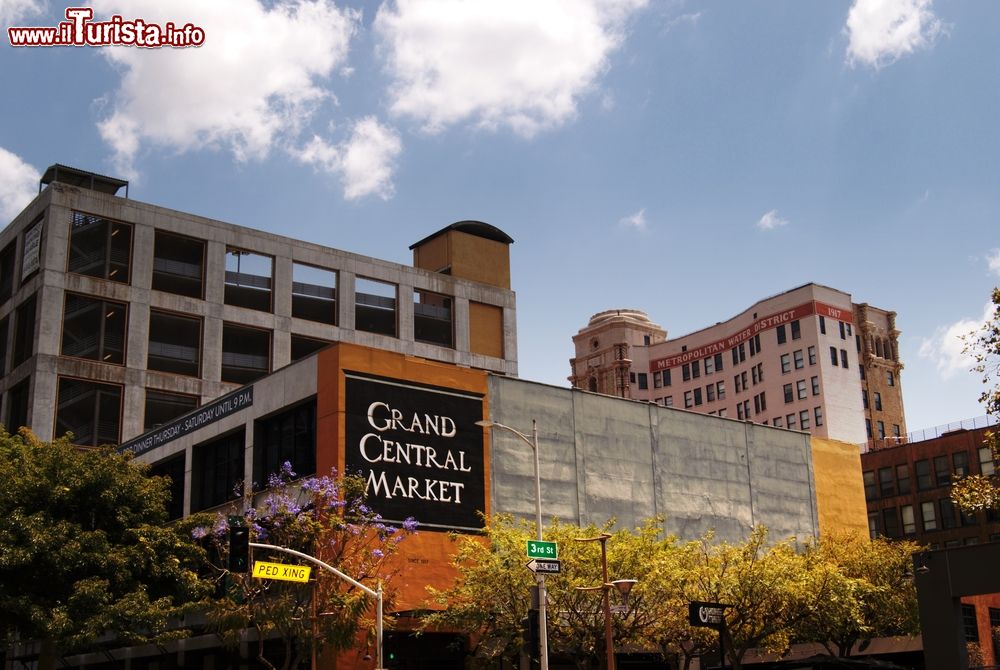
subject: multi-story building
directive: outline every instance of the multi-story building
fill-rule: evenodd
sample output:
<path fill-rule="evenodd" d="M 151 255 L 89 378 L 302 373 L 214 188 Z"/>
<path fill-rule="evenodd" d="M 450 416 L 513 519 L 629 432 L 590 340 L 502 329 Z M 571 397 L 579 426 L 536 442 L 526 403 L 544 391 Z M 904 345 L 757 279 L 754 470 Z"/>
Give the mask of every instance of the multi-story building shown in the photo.
<path fill-rule="evenodd" d="M 895 313 L 854 302 L 848 293 L 816 284 L 808 284 L 760 301 L 728 320 L 678 338 L 668 339 L 666 331 L 637 309 L 610 310 L 596 314 L 573 338 L 575 349 L 570 380 L 574 387 L 715 415 L 810 432 L 814 435 L 872 446 L 903 439 L 906 430 L 903 411 Z"/>
<path fill-rule="evenodd" d="M 0 234 L 0 420 L 12 430 L 26 424 L 43 440 L 72 431 L 76 444 L 91 445 L 124 441 L 335 342 L 348 342 L 505 375 L 517 374 L 515 297 L 509 286 L 509 237 L 494 226 L 470 220 L 451 225 L 413 245 L 414 268 L 155 206 L 116 195 L 128 182 L 56 165 L 43 174 L 39 194 Z"/>
<path fill-rule="evenodd" d="M 987 427 L 973 430 L 960 429 L 932 439 L 873 450 L 861 455 L 861 459 L 871 536 L 912 539 L 933 549 L 957 547 L 1000 540 L 1000 518 L 995 510 L 973 515 L 961 513 L 951 500 L 952 480 L 971 474 L 994 475 L 996 468 L 991 450 L 984 442 Z"/>

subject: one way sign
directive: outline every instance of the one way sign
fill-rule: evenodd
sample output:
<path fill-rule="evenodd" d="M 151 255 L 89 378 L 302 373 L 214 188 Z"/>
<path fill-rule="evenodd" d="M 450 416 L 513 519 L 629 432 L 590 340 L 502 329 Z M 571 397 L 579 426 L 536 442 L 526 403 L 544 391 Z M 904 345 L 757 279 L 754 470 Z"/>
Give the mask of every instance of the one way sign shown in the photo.
<path fill-rule="evenodd" d="M 526 564 L 529 570 L 536 574 L 539 573 L 556 574 L 560 573 L 560 561 L 553 559 L 533 559 Z"/>

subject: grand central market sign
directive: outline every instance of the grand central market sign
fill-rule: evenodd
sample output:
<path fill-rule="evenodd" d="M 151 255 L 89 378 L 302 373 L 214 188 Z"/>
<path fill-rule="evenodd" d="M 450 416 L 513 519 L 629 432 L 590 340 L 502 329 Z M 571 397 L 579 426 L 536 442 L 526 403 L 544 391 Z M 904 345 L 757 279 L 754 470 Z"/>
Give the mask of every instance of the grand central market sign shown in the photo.
<path fill-rule="evenodd" d="M 474 424 L 483 418 L 483 398 L 476 394 L 415 384 L 410 382 L 372 377 L 346 372 L 345 472 L 362 474 L 367 484 L 368 504 L 386 520 L 399 522 L 413 516 L 425 528 L 477 530 L 484 526 L 479 513 L 485 509 L 484 441 L 482 428 Z"/>

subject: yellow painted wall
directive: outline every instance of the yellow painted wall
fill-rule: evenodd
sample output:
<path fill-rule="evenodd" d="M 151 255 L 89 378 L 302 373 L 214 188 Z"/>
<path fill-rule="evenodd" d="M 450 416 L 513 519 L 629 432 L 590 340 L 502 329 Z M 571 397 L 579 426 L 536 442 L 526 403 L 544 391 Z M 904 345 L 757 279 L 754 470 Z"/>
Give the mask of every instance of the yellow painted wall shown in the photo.
<path fill-rule="evenodd" d="M 843 532 L 856 533 L 868 536 L 867 510 L 862 475 L 859 446 L 853 444 L 824 438 L 812 437 L 811 441 L 820 536 Z"/>
<path fill-rule="evenodd" d="M 476 302 L 469 302 L 469 313 L 470 349 L 472 353 L 502 358 L 504 356 L 503 311 L 500 307 Z"/>

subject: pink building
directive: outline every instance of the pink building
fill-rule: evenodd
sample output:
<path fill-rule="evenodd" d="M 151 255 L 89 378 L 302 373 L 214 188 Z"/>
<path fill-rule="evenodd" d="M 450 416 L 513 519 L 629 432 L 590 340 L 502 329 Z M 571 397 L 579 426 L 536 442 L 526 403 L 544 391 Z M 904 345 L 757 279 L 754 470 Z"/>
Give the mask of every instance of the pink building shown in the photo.
<path fill-rule="evenodd" d="M 814 435 L 865 445 L 903 440 L 905 435 L 895 314 L 864 304 L 855 304 L 848 293 L 816 284 L 808 284 L 760 301 L 732 318 L 678 338 L 668 339 L 666 331 L 637 309 L 610 310 L 593 315 L 589 324 L 574 336 L 575 352 L 570 380 L 575 387 L 725 417 L 809 432 Z"/>

